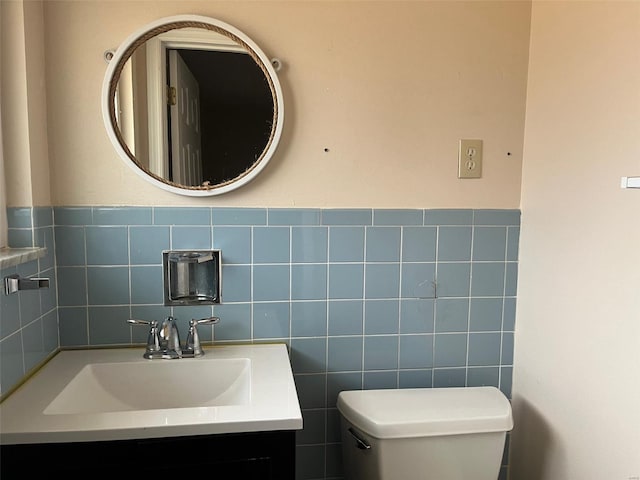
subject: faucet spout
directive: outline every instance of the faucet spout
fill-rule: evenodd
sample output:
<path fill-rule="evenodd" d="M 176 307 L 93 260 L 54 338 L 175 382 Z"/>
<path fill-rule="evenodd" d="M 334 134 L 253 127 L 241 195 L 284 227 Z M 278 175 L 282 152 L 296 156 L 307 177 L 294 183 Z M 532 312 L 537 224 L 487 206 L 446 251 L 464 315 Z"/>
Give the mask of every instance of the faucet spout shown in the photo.
<path fill-rule="evenodd" d="M 179 333 L 174 317 L 168 316 L 162 323 L 159 329 L 158 334 L 160 347 L 163 353 L 162 358 L 174 359 L 181 358 L 182 354 Z"/>

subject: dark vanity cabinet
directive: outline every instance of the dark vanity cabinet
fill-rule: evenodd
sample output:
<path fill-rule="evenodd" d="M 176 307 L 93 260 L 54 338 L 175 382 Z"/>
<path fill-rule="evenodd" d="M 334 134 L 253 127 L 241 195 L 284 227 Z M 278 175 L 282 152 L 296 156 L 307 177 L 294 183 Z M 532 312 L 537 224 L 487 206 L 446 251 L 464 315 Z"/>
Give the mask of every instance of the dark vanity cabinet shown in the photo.
<path fill-rule="evenodd" d="M 174 478 L 191 478 L 225 480 L 288 480 L 295 480 L 295 431 L 274 431 L 236 434 L 226 434 L 148 439 L 63 443 L 4 445 L 0 447 L 1 480 L 32 478 L 32 475 L 40 475 L 44 478 L 63 478 L 67 480 L 98 478 L 145 479 L 154 474 L 170 475 Z"/>

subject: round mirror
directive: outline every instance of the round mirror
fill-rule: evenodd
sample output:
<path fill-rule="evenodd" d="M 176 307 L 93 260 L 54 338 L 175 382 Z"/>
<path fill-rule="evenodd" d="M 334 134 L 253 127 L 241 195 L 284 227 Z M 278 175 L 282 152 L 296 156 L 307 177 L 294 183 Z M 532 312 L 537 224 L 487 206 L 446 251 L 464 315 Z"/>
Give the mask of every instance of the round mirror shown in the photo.
<path fill-rule="evenodd" d="M 132 34 L 114 53 L 106 72 L 102 94 L 103 119 L 110 139 L 119 155 L 132 169 L 146 180 L 166 190 L 185 195 L 204 196 L 221 194 L 244 185 L 262 171 L 275 152 L 283 127 L 283 99 L 281 87 L 272 64 L 255 43 L 236 28 L 215 19 L 192 15 L 180 15 L 157 20 Z"/>

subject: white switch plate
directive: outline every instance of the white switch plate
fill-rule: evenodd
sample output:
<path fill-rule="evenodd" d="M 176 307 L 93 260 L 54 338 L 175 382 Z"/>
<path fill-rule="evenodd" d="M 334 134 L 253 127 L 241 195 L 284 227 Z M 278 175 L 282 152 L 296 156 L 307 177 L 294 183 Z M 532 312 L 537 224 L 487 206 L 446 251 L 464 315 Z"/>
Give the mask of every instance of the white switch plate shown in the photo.
<path fill-rule="evenodd" d="M 459 146 L 458 165 L 459 169 L 458 174 L 458 178 L 481 178 L 482 174 L 482 154 L 483 140 L 460 139 Z"/>

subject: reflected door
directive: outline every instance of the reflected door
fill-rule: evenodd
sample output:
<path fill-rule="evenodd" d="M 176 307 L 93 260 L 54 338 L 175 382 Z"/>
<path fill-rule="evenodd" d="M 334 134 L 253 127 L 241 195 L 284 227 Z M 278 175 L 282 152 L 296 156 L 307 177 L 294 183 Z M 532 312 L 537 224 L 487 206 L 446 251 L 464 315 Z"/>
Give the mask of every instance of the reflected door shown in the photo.
<path fill-rule="evenodd" d="M 170 115 L 172 178 L 173 182 L 189 186 L 197 186 L 203 183 L 202 163 L 201 132 L 200 127 L 200 99 L 198 82 L 185 63 L 177 50 L 169 50 L 169 63 L 170 85 L 175 93 L 175 98 L 170 101 Z"/>

